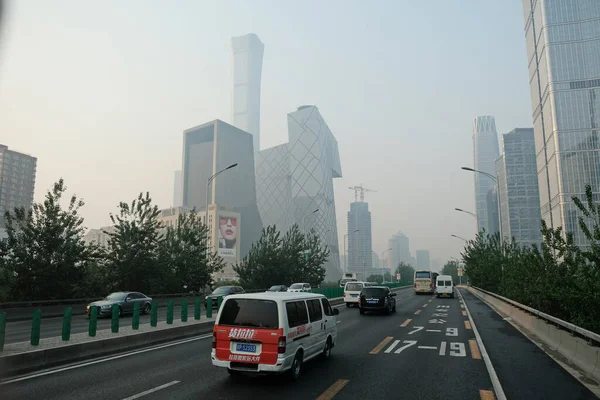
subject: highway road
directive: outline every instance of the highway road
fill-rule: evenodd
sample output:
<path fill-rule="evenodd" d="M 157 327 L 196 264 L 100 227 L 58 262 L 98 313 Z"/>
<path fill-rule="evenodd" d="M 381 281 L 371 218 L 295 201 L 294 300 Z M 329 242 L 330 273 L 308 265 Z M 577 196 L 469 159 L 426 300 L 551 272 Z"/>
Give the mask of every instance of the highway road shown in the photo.
<path fill-rule="evenodd" d="M 359 315 L 358 309 L 341 307 L 338 319 L 338 342 L 329 361 L 316 360 L 307 364 L 299 381 L 293 383 L 275 377 L 251 377 L 233 380 L 225 370 L 213 367 L 210 360 L 211 341 L 208 335 L 24 376 L 0 384 L 0 398 L 13 400 L 22 399 L 68 400 L 73 399 L 149 399 L 316 399 L 321 400 L 334 399 L 491 399 L 496 398 L 521 399 L 596 399 L 593 394 L 511 325 L 500 317 L 486 305 L 463 289 L 464 305 L 460 299 L 436 299 L 429 296 L 415 296 L 409 289 L 398 293 L 397 313 L 390 315 Z"/>
<path fill-rule="evenodd" d="M 5 341 L 6 344 L 29 341 L 31 333 L 31 321 L 19 321 L 15 322 L 7 322 L 6 326 Z M 57 318 L 42 318 L 41 325 L 40 336 L 42 339 L 60 336 L 62 335 L 62 317 Z M 71 334 L 88 332 L 89 326 L 89 318 L 85 315 L 73 315 L 72 319 Z M 111 329 L 111 317 L 103 317 L 97 319 L 97 330 Z M 159 324 L 165 324 L 167 307 L 158 307 L 158 318 Z M 132 315 L 125 315 L 120 320 L 120 326 L 124 327 L 126 326 L 130 327 L 132 323 Z M 181 306 L 174 306 L 174 320 L 181 319 Z M 140 324 L 146 324 L 150 322 L 150 315 L 140 315 Z M 188 305 L 188 319 L 193 319 L 193 305 Z M 206 310 L 202 306 L 202 318 L 204 318 Z"/>

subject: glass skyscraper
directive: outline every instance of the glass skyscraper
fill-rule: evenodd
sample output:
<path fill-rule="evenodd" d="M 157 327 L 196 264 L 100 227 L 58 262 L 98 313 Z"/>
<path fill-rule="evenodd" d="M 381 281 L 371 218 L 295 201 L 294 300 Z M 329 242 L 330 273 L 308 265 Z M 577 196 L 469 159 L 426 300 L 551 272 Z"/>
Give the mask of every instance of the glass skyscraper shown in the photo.
<path fill-rule="evenodd" d="M 368 202 L 357 201 L 350 204 L 350 211 L 347 213 L 348 267 L 349 272 L 361 272 L 365 271 L 364 275 L 367 275 L 367 270 L 370 270 L 372 266 L 372 227 L 371 214 L 368 208 Z M 362 278 L 366 280 L 366 276 Z"/>
<path fill-rule="evenodd" d="M 541 243 L 541 218 L 535 147 L 534 132 L 532 128 L 520 129 L 518 128 L 502 136 L 502 155 L 496 162 L 496 168 L 497 172 L 503 235 L 508 238 L 514 238 L 519 244 L 528 246 Z"/>
<path fill-rule="evenodd" d="M 578 226 L 579 212 L 572 200 L 572 196 L 582 196 L 586 184 L 591 184 L 596 202 L 600 201 L 600 140 L 598 131 L 600 124 L 600 0 L 523 0 L 527 49 L 534 127 L 536 160 L 542 217 L 550 227 L 562 227 L 569 232 L 573 232 L 577 245 L 586 246 L 587 242 Z"/>
<path fill-rule="evenodd" d="M 254 153 L 260 151 L 260 96 L 261 86 L 262 64 L 264 49 L 264 45 L 256 35 L 252 33 L 242 36 L 231 38 L 231 46 L 233 61 L 233 81 L 232 116 L 232 124 L 241 129 L 252 134 L 253 138 Z"/>
<path fill-rule="evenodd" d="M 495 161 L 499 155 L 499 148 L 494 116 L 479 116 L 474 119 L 473 130 L 474 169 L 495 176 Z M 495 187 L 494 180 L 480 173 L 474 173 L 476 211 L 478 227 L 478 231 L 485 229 L 489 234 L 494 228 L 494 223 L 490 224 L 488 214 L 488 205 L 487 196 L 489 191 Z"/>

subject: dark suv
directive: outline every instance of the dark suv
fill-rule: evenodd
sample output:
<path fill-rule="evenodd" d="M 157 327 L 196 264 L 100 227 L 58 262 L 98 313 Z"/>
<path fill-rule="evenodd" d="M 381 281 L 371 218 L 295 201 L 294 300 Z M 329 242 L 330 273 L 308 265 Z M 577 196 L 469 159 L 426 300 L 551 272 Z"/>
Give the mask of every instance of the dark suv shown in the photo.
<path fill-rule="evenodd" d="M 225 297 L 229 295 L 236 294 L 240 294 L 245 293 L 244 289 L 239 286 L 223 286 L 217 288 L 209 295 L 205 297 L 205 307 L 207 307 L 209 298 L 212 298 L 212 307 L 217 309 L 218 305 L 218 297 Z"/>
<path fill-rule="evenodd" d="M 360 314 L 363 314 L 367 311 L 383 311 L 388 315 L 396 311 L 396 293 L 392 293 L 388 287 L 382 286 L 371 286 L 363 288 L 359 296 L 358 306 Z"/>

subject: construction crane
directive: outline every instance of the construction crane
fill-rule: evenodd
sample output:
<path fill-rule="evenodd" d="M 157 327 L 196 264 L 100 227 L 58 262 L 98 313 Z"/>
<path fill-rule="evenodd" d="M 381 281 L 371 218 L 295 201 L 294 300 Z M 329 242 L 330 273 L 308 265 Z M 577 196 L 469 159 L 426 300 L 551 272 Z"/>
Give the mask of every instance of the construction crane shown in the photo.
<path fill-rule="evenodd" d="M 374 190 L 368 189 L 363 187 L 362 184 L 359 186 L 350 187 L 348 188 L 355 191 L 355 202 L 358 202 L 358 197 L 360 192 L 360 202 L 364 202 L 364 193 L 367 192 L 377 192 Z"/>

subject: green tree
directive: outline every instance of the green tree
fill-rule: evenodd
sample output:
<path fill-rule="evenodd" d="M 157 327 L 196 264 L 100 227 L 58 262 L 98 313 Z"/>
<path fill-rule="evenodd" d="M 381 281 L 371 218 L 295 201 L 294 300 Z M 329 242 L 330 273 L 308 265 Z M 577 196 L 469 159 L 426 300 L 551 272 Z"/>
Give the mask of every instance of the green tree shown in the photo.
<path fill-rule="evenodd" d="M 401 281 L 403 282 L 407 282 L 410 284 L 412 284 L 414 280 L 414 275 L 415 269 L 410 265 L 404 262 L 400 262 L 397 267 L 395 273 L 397 274 L 401 274 Z"/>
<path fill-rule="evenodd" d="M 165 285 L 162 280 L 163 274 L 159 270 L 158 259 L 162 239 L 159 230 L 160 225 L 158 218 L 160 212 L 157 206 L 153 205 L 149 193 L 144 194 L 140 193 L 138 197 L 129 204 L 123 202 L 119 203 L 119 213 L 109 215 L 114 226 L 112 230 L 104 231 L 109 237 L 106 255 L 106 264 L 110 273 L 109 281 L 114 283 L 114 288 L 121 290 L 134 290 L 149 293 L 160 293 Z"/>
<path fill-rule="evenodd" d="M 578 218 L 579 225 L 589 244 L 590 249 L 583 252 L 583 254 L 595 268 L 596 272 L 600 272 L 600 204 L 594 204 L 594 197 L 591 185 L 587 184 L 585 188 L 585 203 L 577 197 L 573 197 L 573 201 L 583 215 Z"/>
<path fill-rule="evenodd" d="M 275 226 L 268 226 L 263 228 L 261 237 L 258 242 L 252 244 L 251 248 L 247 256 L 241 262 L 236 264 L 233 268 L 238 275 L 242 286 L 247 289 L 254 289 L 267 288 L 275 284 L 285 284 L 289 285 L 289 278 L 285 262 L 285 258 L 281 251 L 282 239 Z"/>
<path fill-rule="evenodd" d="M 326 245 L 322 244 L 318 236 L 314 232 L 304 235 L 295 224 L 283 237 L 275 226 L 269 226 L 263 229 L 260 240 L 252 245 L 250 252 L 242 261 L 234 266 L 234 271 L 238 274 L 242 287 L 254 289 L 264 289 L 276 284 L 288 285 L 295 282 L 306 282 L 316 287 L 323 282 L 325 275 L 324 264 L 329 256 L 329 251 Z"/>
<path fill-rule="evenodd" d="M 66 210 L 62 208 L 61 203 L 67 189 L 62 178 L 46 194 L 43 203 L 36 203 L 29 209 L 21 207 L 5 213 L 7 238 L 1 248 L 3 269 L 2 274 L 11 280 L 9 298 L 15 300 L 64 299 L 73 297 L 75 283 L 82 279 L 84 267 L 90 258 L 90 254 L 83 241 L 83 219 L 79 215 L 79 210 L 85 203 L 75 195 L 70 196 Z"/>
<path fill-rule="evenodd" d="M 472 285 L 487 290 L 494 292 L 498 292 L 501 282 L 502 268 L 505 261 L 499 233 L 490 236 L 483 230 L 476 235 L 475 239 L 468 241 L 461 255 L 465 265 L 465 271 Z"/>
<path fill-rule="evenodd" d="M 207 229 L 196 212 L 191 212 L 179 215 L 175 226 L 167 226 L 163 239 L 160 243 L 158 274 L 163 283 L 162 290 L 169 293 L 177 293 L 189 290 L 198 291 L 212 283 L 212 273 L 221 272 L 225 266 L 224 260 L 215 252 L 207 251 Z"/>
<path fill-rule="evenodd" d="M 440 275 L 448 275 L 452 276 L 453 280 L 457 285 L 459 281 L 458 271 L 459 265 L 460 264 L 456 261 L 454 260 L 450 260 L 445 263 L 440 273 Z"/>
<path fill-rule="evenodd" d="M 366 280 L 368 282 L 375 282 L 379 284 L 381 284 L 383 281 L 383 276 L 380 274 L 373 274 L 369 276 L 368 276 Z"/>

